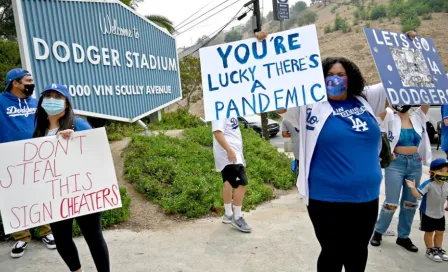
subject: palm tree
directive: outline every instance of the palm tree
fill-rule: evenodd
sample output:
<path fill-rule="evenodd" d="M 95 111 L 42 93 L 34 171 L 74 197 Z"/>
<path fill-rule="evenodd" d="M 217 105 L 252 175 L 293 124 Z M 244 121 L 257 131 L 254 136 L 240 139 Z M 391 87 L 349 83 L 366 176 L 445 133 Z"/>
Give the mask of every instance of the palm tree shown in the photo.
<path fill-rule="evenodd" d="M 173 34 L 175 31 L 175 29 L 173 25 L 173 22 L 166 17 L 161 15 L 148 15 L 144 17 L 148 18 L 147 19 L 161 27 L 166 29 L 169 33 Z"/>

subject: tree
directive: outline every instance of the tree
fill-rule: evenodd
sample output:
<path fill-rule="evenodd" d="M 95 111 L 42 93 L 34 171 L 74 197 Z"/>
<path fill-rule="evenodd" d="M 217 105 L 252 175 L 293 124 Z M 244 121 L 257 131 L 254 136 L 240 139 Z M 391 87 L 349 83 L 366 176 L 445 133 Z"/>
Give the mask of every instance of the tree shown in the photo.
<path fill-rule="evenodd" d="M 243 37 L 243 35 L 239 32 L 235 30 L 230 30 L 232 31 L 227 32 L 224 40 L 227 44 L 227 42 L 232 42 L 241 40 Z"/>
<path fill-rule="evenodd" d="M 307 9 L 307 5 L 306 3 L 302 1 L 299 1 L 293 5 L 291 9 L 294 12 L 298 13 L 303 11 Z"/>
<path fill-rule="evenodd" d="M 0 38 L 0 53 L 1 51 L 0 58 L 0 92 L 3 92 L 4 88 L 6 84 L 5 80 L 6 74 L 10 69 L 21 67 L 21 60 L 20 56 L 18 43 L 15 41 L 11 41 Z"/>
<path fill-rule="evenodd" d="M 180 62 L 181 85 L 182 89 L 183 98 L 187 100 L 187 108 L 189 108 L 191 103 L 194 103 L 199 100 L 203 96 L 201 91 L 198 92 L 201 86 L 201 71 L 200 60 L 197 58 L 188 56 L 183 58 Z"/>
<path fill-rule="evenodd" d="M 11 40 L 15 40 L 16 38 L 16 31 L 13 13 L 12 3 L 11 0 L 0 0 L 0 37 L 3 38 Z"/>
<path fill-rule="evenodd" d="M 147 19 L 163 28 L 165 28 L 169 33 L 173 34 L 175 31 L 173 24 L 173 22 L 166 17 L 161 15 L 149 15 L 144 17 L 148 18 Z"/>
<path fill-rule="evenodd" d="M 300 13 L 297 19 L 297 23 L 299 27 L 302 26 L 313 24 L 317 21 L 318 17 L 317 13 L 311 10 L 312 9 L 308 9 Z"/>

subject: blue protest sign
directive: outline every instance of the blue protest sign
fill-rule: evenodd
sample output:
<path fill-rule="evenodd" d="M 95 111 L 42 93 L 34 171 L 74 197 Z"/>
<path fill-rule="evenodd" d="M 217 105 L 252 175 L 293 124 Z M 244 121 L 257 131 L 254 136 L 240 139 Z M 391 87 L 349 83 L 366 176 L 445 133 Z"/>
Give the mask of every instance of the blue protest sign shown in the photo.
<path fill-rule="evenodd" d="M 448 104 L 448 79 L 444 68 L 432 39 L 421 37 L 416 37 L 413 41 L 404 34 L 375 29 L 365 28 L 364 30 L 374 59 L 387 95 L 390 104 L 395 105 L 447 104 Z"/>
<path fill-rule="evenodd" d="M 119 1 L 111 0 L 79 0 L 75 1 L 41 0 L 15 0 L 13 3 L 23 66 L 32 72 L 36 85 L 36 96 L 39 96 L 45 85 L 56 82 L 66 85 L 72 97 L 74 107 L 77 114 L 129 122 L 135 121 L 147 115 L 181 99 L 180 81 L 176 43 L 174 37 Z"/>
<path fill-rule="evenodd" d="M 316 29 L 315 25 L 303 27 L 269 35 L 263 42 L 259 42 L 254 38 L 236 42 L 203 48 L 200 50 L 200 54 L 204 101 L 205 120 L 209 121 L 232 117 L 250 115 L 305 105 L 327 100 L 327 97 Z"/>

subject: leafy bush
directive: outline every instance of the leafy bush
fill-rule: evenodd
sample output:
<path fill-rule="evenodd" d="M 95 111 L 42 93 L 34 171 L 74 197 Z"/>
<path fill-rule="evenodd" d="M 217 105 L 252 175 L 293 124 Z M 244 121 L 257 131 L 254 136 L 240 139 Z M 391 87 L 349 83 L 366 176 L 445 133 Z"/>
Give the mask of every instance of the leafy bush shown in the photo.
<path fill-rule="evenodd" d="M 416 30 L 421 24 L 421 22 L 416 11 L 412 9 L 406 11 L 400 16 L 400 20 L 402 25 L 402 32 L 405 33 L 408 31 L 412 30 Z"/>
<path fill-rule="evenodd" d="M 364 26 L 366 28 L 371 28 L 371 26 L 370 22 L 366 22 Z"/>
<path fill-rule="evenodd" d="M 334 26 L 334 31 L 342 30 L 343 33 L 349 32 L 349 25 L 346 19 L 341 17 L 338 14 L 335 19 Z"/>
<path fill-rule="evenodd" d="M 432 14 L 430 13 L 426 13 L 428 14 L 423 14 L 422 19 L 425 20 L 431 20 L 432 18 Z"/>
<path fill-rule="evenodd" d="M 304 11 L 299 14 L 297 21 L 298 26 L 303 26 L 313 24 L 317 21 L 318 16 L 316 12 L 315 12 L 310 9 L 308 9 Z"/>
<path fill-rule="evenodd" d="M 370 14 L 370 18 L 371 20 L 375 20 L 386 17 L 387 14 L 386 10 L 386 6 L 384 5 L 377 5 L 371 10 Z"/>
<path fill-rule="evenodd" d="M 167 113 L 163 113 L 161 121 L 157 121 L 154 123 L 149 125 L 149 128 L 156 130 L 171 130 L 176 129 L 193 128 L 203 126 L 205 125 L 199 117 L 192 115 L 186 108 L 182 108 L 175 111 Z"/>
<path fill-rule="evenodd" d="M 281 119 L 281 117 L 277 112 L 273 111 L 272 112 L 268 112 L 268 118 L 270 119 L 277 120 Z"/>
<path fill-rule="evenodd" d="M 0 38 L 0 53 L 1 51 L 0 58 L 0 94 L 5 89 L 6 83 L 5 79 L 8 71 L 14 68 L 21 67 L 21 60 L 19 50 L 19 44 L 15 41 L 11 41 Z M 13 24 L 11 28 L 15 29 Z"/>
<path fill-rule="evenodd" d="M 144 131 L 144 129 L 136 123 L 126 123 L 114 121 L 112 121 L 112 122 L 105 126 L 109 141 L 114 141 L 123 139 L 123 137 L 130 137 L 136 133 L 139 133 Z"/>
<path fill-rule="evenodd" d="M 103 212 L 102 217 L 102 221 L 103 229 L 109 228 L 120 223 L 124 222 L 128 219 L 130 215 L 130 211 L 129 207 L 132 199 L 128 196 L 126 188 L 122 187 L 124 188 L 120 188 L 120 193 L 122 201 L 122 207 L 116 209 Z M 81 235 L 81 230 L 74 219 L 73 228 L 73 236 L 77 236 Z M 0 238 L 4 238 L 4 231 L 1 216 L 0 219 Z M 39 233 L 38 228 L 34 228 L 33 234 L 36 238 Z"/>
<path fill-rule="evenodd" d="M 125 174 L 128 181 L 136 183 L 137 189 L 153 202 L 160 205 L 166 213 L 171 214 L 175 213 L 182 214 L 187 217 L 196 217 L 204 215 L 211 211 L 220 212 L 223 205 L 221 193 L 222 187 L 221 175 L 215 172 L 214 160 L 212 147 L 213 143 L 212 133 L 210 127 L 200 127 L 192 129 L 185 130 L 186 139 L 171 138 L 164 135 L 149 137 L 134 136 L 124 153 L 125 159 Z M 284 154 L 278 153 L 276 149 L 267 142 L 263 140 L 251 129 L 242 129 L 244 144 L 244 152 L 247 163 L 247 172 L 249 180 L 244 207 L 246 211 L 255 208 L 256 205 L 273 197 L 272 190 L 263 183 L 273 184 L 276 188 L 289 189 L 295 184 L 294 174 L 290 170 L 290 161 Z"/>
<path fill-rule="evenodd" d="M 326 24 L 324 28 L 324 33 L 329 33 L 333 32 L 333 31 L 332 27 L 328 24 Z"/>
<path fill-rule="evenodd" d="M 358 6 L 358 8 L 355 12 L 354 15 L 355 19 L 362 20 L 369 20 L 370 18 L 369 12 L 366 10 L 365 10 L 363 6 Z"/>
<path fill-rule="evenodd" d="M 337 10 L 339 7 L 340 6 L 335 6 L 331 9 L 331 13 L 334 14 Z"/>

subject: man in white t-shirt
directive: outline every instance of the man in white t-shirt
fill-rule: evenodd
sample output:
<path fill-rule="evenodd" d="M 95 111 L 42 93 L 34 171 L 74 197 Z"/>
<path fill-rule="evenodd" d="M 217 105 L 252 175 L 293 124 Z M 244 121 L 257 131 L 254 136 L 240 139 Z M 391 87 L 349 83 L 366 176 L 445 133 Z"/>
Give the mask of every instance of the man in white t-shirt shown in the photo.
<path fill-rule="evenodd" d="M 225 209 L 225 213 L 223 217 L 222 222 L 226 224 L 230 224 L 242 232 L 251 232 L 251 227 L 245 221 L 241 213 L 244 195 L 248 181 L 245 170 L 245 162 L 243 154 L 243 148 L 242 137 L 237 118 L 232 117 L 227 119 L 218 120 L 212 122 L 212 129 L 214 136 L 213 150 L 215 161 L 216 171 L 221 172 L 224 184 L 223 189 L 223 197 Z M 233 204 L 234 212 L 232 209 L 232 189 L 236 189 L 233 195 Z"/>

